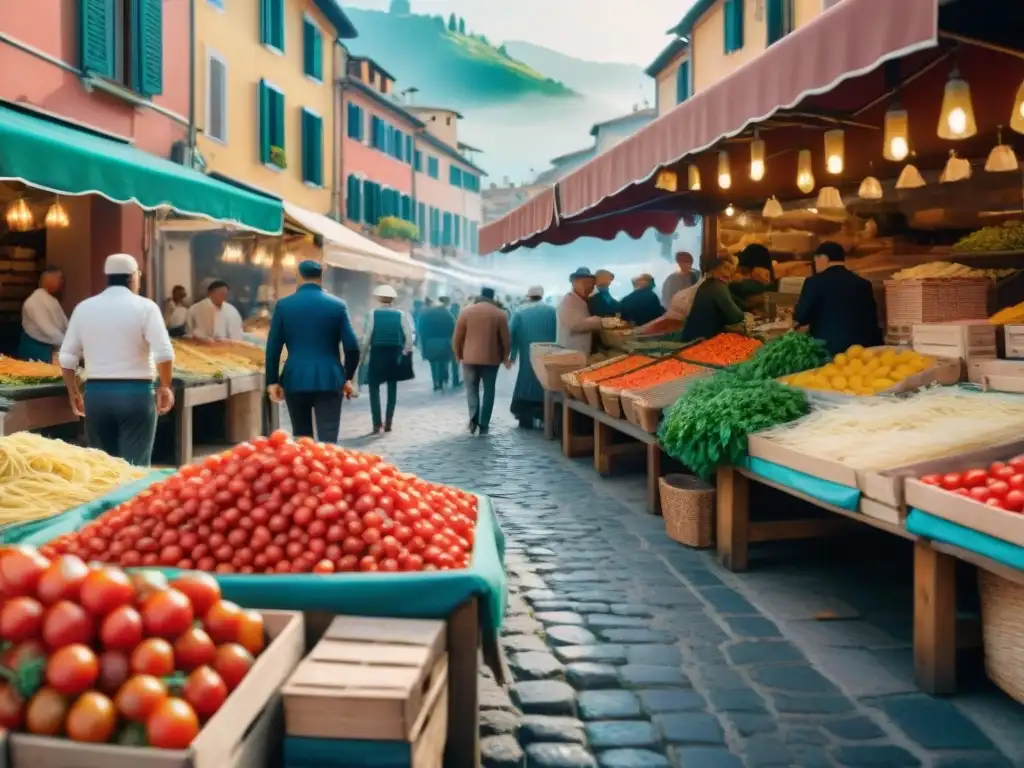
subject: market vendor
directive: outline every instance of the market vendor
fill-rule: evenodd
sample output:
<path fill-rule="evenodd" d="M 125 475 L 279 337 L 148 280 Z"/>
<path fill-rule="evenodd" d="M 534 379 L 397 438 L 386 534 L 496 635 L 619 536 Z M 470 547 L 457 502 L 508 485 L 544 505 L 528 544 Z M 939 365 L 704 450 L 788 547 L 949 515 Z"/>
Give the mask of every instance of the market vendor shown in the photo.
<path fill-rule="evenodd" d="M 687 342 L 699 339 L 708 339 L 726 330 L 727 327 L 744 322 L 744 311 L 736 303 L 729 289 L 729 284 L 737 266 L 736 258 L 728 254 L 723 254 L 706 260 L 707 275 L 696 290 L 690 310 L 683 328 L 682 341 Z"/>
<path fill-rule="evenodd" d="M 174 352 L 160 309 L 152 300 L 138 295 L 140 275 L 137 259 L 127 254 L 113 254 L 106 259 L 104 270 L 108 286 L 103 292 L 80 303 L 72 314 L 60 353 L 59 359 L 72 407 L 77 416 L 86 416 L 86 429 L 89 445 L 137 466 L 149 466 L 155 440 L 157 417 L 170 411 L 175 403 L 171 386 Z M 84 394 L 80 391 L 76 370 L 84 358 L 86 381 Z M 154 378 L 157 382 L 154 398 Z"/>
<path fill-rule="evenodd" d="M 877 308 L 871 283 L 848 269 L 845 264 L 845 250 L 837 242 L 827 241 L 820 244 L 814 255 L 815 275 L 805 281 L 794 312 L 794 320 L 797 326 L 806 326 L 812 336 L 825 342 L 828 350 L 833 355 L 844 351 L 856 343 L 867 347 L 881 345 L 882 336 L 878 323 Z"/>
<path fill-rule="evenodd" d="M 588 307 L 591 315 L 602 317 L 613 317 L 620 312 L 620 304 L 610 295 L 610 287 L 614 280 L 615 276 L 610 270 L 600 269 L 595 273 L 595 285 L 594 290 L 588 301 Z"/>
<path fill-rule="evenodd" d="M 557 321 L 557 343 L 562 347 L 578 351 L 589 357 L 593 347 L 594 331 L 600 331 L 602 318 L 591 313 L 588 307 L 588 300 L 596 287 L 596 277 L 587 267 L 580 267 L 569 276 L 572 287 L 571 291 L 566 294 L 558 308 Z"/>
<path fill-rule="evenodd" d="M 242 319 L 240 313 L 227 299 L 229 288 L 227 281 L 218 279 L 210 282 L 207 288 L 207 297 L 189 307 L 187 325 L 189 334 L 192 338 L 211 340 L 217 339 L 242 340 L 244 335 Z"/>
<path fill-rule="evenodd" d="M 185 287 L 181 285 L 175 285 L 171 295 L 164 307 L 164 314 L 165 324 L 171 337 L 185 337 L 187 330 L 188 312 L 187 293 Z"/>
<path fill-rule="evenodd" d="M 747 246 L 740 253 L 736 278 L 730 283 L 729 288 L 740 307 L 746 307 L 764 293 L 777 290 L 770 251 L 764 245 L 755 243 Z"/>
<path fill-rule="evenodd" d="M 652 275 L 645 273 L 634 278 L 632 282 L 634 290 L 623 299 L 620 304 L 620 318 L 632 325 L 642 326 L 662 316 L 665 312 L 655 290 L 655 281 Z"/>
<path fill-rule="evenodd" d="M 700 273 L 693 268 L 694 260 L 692 254 L 685 251 L 678 251 L 675 256 L 677 270 L 666 278 L 662 288 L 662 302 L 665 307 L 671 306 L 673 296 L 680 291 L 693 286 L 700 280 Z"/>
<path fill-rule="evenodd" d="M 22 307 L 22 332 L 17 356 L 22 360 L 52 363 L 55 349 L 59 349 L 64 340 L 68 325 L 68 320 L 58 299 L 63 283 L 63 275 L 61 269 L 54 267 L 47 267 L 42 272 L 37 289 L 26 299 Z"/>

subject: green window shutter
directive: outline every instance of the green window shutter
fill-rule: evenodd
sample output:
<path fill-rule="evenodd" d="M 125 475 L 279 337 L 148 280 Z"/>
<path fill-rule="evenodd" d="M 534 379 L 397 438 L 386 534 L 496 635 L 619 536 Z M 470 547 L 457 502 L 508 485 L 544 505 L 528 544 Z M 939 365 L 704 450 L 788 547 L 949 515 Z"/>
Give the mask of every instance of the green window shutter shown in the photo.
<path fill-rule="evenodd" d="M 272 13 L 272 0 L 259 0 L 260 4 L 260 43 L 266 45 L 271 45 Z"/>
<path fill-rule="evenodd" d="M 766 13 L 767 45 L 771 45 L 793 31 L 793 0 L 766 0 Z"/>
<path fill-rule="evenodd" d="M 309 18 L 303 18 L 303 64 L 304 74 L 317 80 L 322 80 L 322 36 L 318 27 Z"/>
<path fill-rule="evenodd" d="M 115 74 L 114 22 L 115 16 L 115 0 L 80 0 L 80 66 L 84 72 L 106 78 L 113 78 Z"/>
<path fill-rule="evenodd" d="M 260 0 L 260 42 L 284 52 L 284 0 Z"/>
<path fill-rule="evenodd" d="M 278 147 L 283 151 L 285 148 L 285 98 L 283 93 L 276 90 L 271 90 L 273 107 L 271 139 L 272 145 Z"/>
<path fill-rule="evenodd" d="M 323 143 L 322 120 L 319 116 L 303 108 L 302 113 L 302 169 L 304 181 L 322 187 L 323 175 Z"/>
<path fill-rule="evenodd" d="M 323 80 L 323 53 L 322 49 L 323 45 L 321 32 L 318 28 L 314 28 L 313 43 L 313 69 L 312 76 L 318 80 Z"/>
<path fill-rule="evenodd" d="M 454 215 L 453 220 L 454 220 L 453 227 L 453 243 L 456 248 L 460 247 L 461 236 L 461 217 L 457 215 Z"/>
<path fill-rule="evenodd" d="M 259 118 L 259 147 L 260 161 L 264 164 L 270 163 L 271 129 L 271 116 L 272 112 L 271 97 L 272 91 L 262 79 L 259 84 L 258 100 Z"/>
<path fill-rule="evenodd" d="M 676 84 L 677 88 L 677 104 L 681 103 L 689 98 L 690 92 L 690 68 L 689 59 L 681 62 L 677 71 L 677 80 Z"/>
<path fill-rule="evenodd" d="M 725 0 L 724 11 L 724 32 L 725 36 L 724 45 L 725 53 L 731 53 L 744 48 L 744 0 Z"/>
<path fill-rule="evenodd" d="M 273 32 L 274 45 L 283 52 L 285 48 L 285 0 L 273 0 L 274 21 Z"/>
<path fill-rule="evenodd" d="M 133 89 L 144 96 L 152 96 L 162 93 L 162 64 L 163 54 L 162 21 L 162 0 L 133 0 L 131 8 L 132 22 L 130 53 L 132 57 L 132 71 L 131 82 Z"/>

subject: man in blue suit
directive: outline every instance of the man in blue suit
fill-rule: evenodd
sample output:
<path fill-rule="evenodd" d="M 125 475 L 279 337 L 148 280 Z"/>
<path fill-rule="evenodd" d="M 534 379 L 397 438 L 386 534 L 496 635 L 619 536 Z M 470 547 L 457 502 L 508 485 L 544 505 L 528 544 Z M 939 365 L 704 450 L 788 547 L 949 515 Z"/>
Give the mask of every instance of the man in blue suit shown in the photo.
<path fill-rule="evenodd" d="M 306 259 L 297 268 L 303 281 L 294 294 L 278 301 L 272 319 L 266 347 L 266 382 L 268 395 L 274 403 L 287 403 L 294 435 L 313 437 L 314 413 L 317 437 L 323 443 L 337 443 L 343 397 L 351 397 L 353 377 L 359 364 L 359 345 L 344 301 L 324 291 L 322 284 L 322 264 Z M 282 374 L 280 360 L 285 347 L 289 353 Z M 344 348 L 344 362 L 339 352 Z"/>

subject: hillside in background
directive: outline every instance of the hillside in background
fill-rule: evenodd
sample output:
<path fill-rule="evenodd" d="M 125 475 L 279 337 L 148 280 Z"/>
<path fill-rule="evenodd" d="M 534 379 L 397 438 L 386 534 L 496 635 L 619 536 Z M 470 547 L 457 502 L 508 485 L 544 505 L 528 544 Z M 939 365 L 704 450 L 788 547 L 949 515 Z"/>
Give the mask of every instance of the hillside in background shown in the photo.
<path fill-rule="evenodd" d="M 351 43 L 351 53 L 372 57 L 398 80 L 398 91 L 410 87 L 419 88 L 418 102 L 461 108 L 509 102 L 528 97 L 543 97 L 567 101 L 579 96 L 570 87 L 514 58 L 481 35 L 473 35 L 470 29 L 450 31 L 447 19 L 441 16 L 413 15 L 394 15 L 380 11 L 349 8 L 345 11 L 360 33 Z"/>

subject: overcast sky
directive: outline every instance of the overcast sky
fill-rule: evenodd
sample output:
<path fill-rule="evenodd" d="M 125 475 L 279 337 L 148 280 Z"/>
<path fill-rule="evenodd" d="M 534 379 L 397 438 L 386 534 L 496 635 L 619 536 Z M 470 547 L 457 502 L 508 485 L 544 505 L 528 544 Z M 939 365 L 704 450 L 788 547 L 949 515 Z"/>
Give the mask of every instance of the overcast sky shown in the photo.
<path fill-rule="evenodd" d="M 632 63 L 646 66 L 669 41 L 664 32 L 678 22 L 694 0 L 411 0 L 413 13 L 446 15 L 453 12 L 464 17 L 472 31 L 485 33 L 492 40 L 525 40 L 583 60 Z M 353 0 L 343 4 L 358 8 L 387 9 L 389 0 Z"/>

